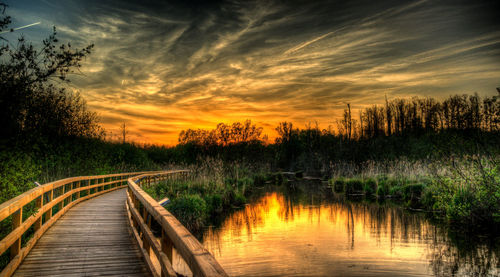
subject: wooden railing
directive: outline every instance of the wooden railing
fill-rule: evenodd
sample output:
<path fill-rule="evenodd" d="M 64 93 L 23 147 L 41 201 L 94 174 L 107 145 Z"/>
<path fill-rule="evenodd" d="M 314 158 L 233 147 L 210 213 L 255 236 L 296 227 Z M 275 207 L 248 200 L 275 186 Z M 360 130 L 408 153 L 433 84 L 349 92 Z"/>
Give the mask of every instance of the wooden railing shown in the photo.
<path fill-rule="evenodd" d="M 32 189 L 0 205 L 0 222 L 9 218 L 12 222 L 12 231 L 0 241 L 0 255 L 2 255 L 10 248 L 10 261 L 0 274 L 0 276 L 11 276 L 39 239 L 50 226 L 72 207 L 78 203 L 89 198 L 127 186 L 127 180 L 131 177 L 143 174 L 146 172 L 135 172 L 133 173 L 126 173 L 96 176 L 74 177 L 56 181 Z M 26 210 L 34 208 L 34 213 L 28 216 L 23 221 L 23 210 Z"/>
<path fill-rule="evenodd" d="M 179 253 L 190 269 L 194 276 L 228 276 L 216 260 L 190 232 L 171 214 L 149 195 L 141 189 L 140 185 L 149 185 L 152 183 L 173 178 L 185 178 L 189 172 L 185 170 L 178 170 L 174 171 L 167 171 L 159 173 L 149 173 L 129 178 L 128 183 L 127 208 L 133 232 L 136 239 L 148 265 L 155 276 L 177 276 L 172 266 L 173 248 Z M 156 225 L 156 229 L 151 227 Z"/>

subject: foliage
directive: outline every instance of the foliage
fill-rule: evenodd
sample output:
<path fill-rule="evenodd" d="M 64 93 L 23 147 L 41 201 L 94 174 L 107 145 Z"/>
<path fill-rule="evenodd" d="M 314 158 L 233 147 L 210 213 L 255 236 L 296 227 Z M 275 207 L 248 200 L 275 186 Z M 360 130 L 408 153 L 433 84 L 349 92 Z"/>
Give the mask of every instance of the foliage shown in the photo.
<path fill-rule="evenodd" d="M 258 127 L 250 122 L 252 121 L 247 119 L 244 123 L 236 122 L 231 125 L 227 125 L 223 123 L 219 123 L 215 129 L 211 130 L 204 130 L 200 129 L 196 130 L 189 129 L 181 132 L 179 135 L 179 143 L 184 144 L 191 143 L 201 145 L 225 145 L 243 143 L 254 141 L 258 141 L 261 139 L 262 127 Z"/>
<path fill-rule="evenodd" d="M 192 230 L 196 230 L 200 229 L 203 225 L 205 221 L 207 213 L 207 204 L 203 198 L 196 194 L 187 194 L 174 199 L 167 205 L 167 209 L 173 214 L 181 221 L 183 225 Z"/>
<path fill-rule="evenodd" d="M 0 154 L 0 203 L 10 199 L 34 187 L 33 179 L 40 174 L 40 170 L 29 155 L 21 153 L 6 151 L 1 151 Z"/>
<path fill-rule="evenodd" d="M 192 231 L 196 232 L 205 225 L 208 219 L 228 211 L 234 208 L 242 207 L 247 201 L 246 196 L 256 184 L 254 179 L 265 178 L 262 182 L 268 181 L 263 172 L 269 172 L 266 167 L 240 163 L 226 163 L 218 159 L 208 158 L 204 160 L 199 160 L 197 164 L 188 167 L 191 172 L 189 180 L 167 180 L 154 184 L 149 187 L 144 187 L 145 191 L 158 200 L 167 197 L 172 201 L 171 204 L 177 203 L 176 209 L 186 209 L 182 211 L 173 210 L 169 204 L 166 208 L 177 216 L 182 223 L 187 222 L 192 219 L 201 212 L 203 212 L 202 216 L 194 221 L 185 225 Z M 198 209 L 200 205 L 188 204 L 195 200 L 185 204 L 187 198 L 191 198 L 195 196 L 203 200 L 205 205 L 205 209 Z"/>
<path fill-rule="evenodd" d="M 334 179 L 330 179 L 329 181 L 332 186 L 333 184 L 334 191 L 337 192 L 343 192 L 345 187 L 345 179 L 342 177 L 341 177 Z"/>
<path fill-rule="evenodd" d="M 377 183 L 374 178 L 369 178 L 364 181 L 364 190 L 367 195 L 374 195 L 377 190 Z"/>
<path fill-rule="evenodd" d="M 13 138 L 28 138 L 37 140 L 41 137 L 52 139 L 62 136 L 80 136 L 95 137 L 100 135 L 100 128 L 97 124 L 96 115 L 86 109 L 85 103 L 79 94 L 72 93 L 55 84 L 69 82 L 68 75 L 81 67 L 81 62 L 91 51 L 93 44 L 81 49 L 74 49 L 70 43 L 57 45 L 56 30 L 54 26 L 53 33 L 43 41 L 41 50 L 36 48 L 23 37 L 19 38 L 16 46 L 6 43 L 0 47 L 0 117 L 4 119 L 3 131 L 0 142 L 6 143 Z M 10 22 L 4 20 L 0 26 L 0 30 L 7 29 Z"/>
<path fill-rule="evenodd" d="M 345 186 L 345 191 L 347 194 L 351 194 L 363 192 L 363 181 L 359 179 L 355 178 L 354 178 L 347 180 Z"/>

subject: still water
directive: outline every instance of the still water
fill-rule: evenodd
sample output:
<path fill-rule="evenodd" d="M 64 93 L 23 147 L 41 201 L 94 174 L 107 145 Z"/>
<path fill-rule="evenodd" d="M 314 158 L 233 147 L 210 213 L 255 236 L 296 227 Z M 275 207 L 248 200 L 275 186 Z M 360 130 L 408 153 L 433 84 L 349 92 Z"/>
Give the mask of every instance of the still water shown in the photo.
<path fill-rule="evenodd" d="M 231 276 L 425 276 L 478 275 L 495 276 L 500 275 L 499 247 L 498 238 L 484 238 L 482 242 L 470 239 L 453 239 L 448 231 L 431 223 L 422 213 L 411 213 L 388 203 L 384 204 L 347 201 L 341 197 L 325 194 L 320 188 L 311 192 L 270 190 L 259 193 L 244 209 L 238 210 L 227 216 L 215 227 L 208 228 L 202 235 L 202 242 Z"/>

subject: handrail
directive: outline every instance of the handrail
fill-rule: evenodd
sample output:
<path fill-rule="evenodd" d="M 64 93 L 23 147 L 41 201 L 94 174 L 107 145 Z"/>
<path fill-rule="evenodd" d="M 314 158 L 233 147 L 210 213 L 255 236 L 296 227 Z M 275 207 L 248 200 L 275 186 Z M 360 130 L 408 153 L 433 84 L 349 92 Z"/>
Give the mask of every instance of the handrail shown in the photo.
<path fill-rule="evenodd" d="M 126 187 L 128 178 L 143 174 L 148 172 L 132 172 L 130 173 L 124 173 L 104 175 L 73 177 L 55 181 L 34 188 L 12 199 L 0 204 L 0 222 L 12 215 L 12 231 L 0 241 L 0 256 L 10 248 L 10 263 L 0 272 L 0 276 L 11 276 L 39 239 L 47 229 L 72 207 L 80 202 L 107 192 Z M 35 201 L 36 212 L 23 221 L 23 208 L 33 201 Z M 22 245 L 23 234 L 31 228 L 32 226 L 34 230 L 34 234 L 26 243 L 24 247 Z M 158 171 L 148 173 L 154 174 Z"/>
<path fill-rule="evenodd" d="M 149 184 L 172 178 L 183 178 L 187 176 L 188 170 L 177 170 L 158 173 L 150 173 L 132 177 L 128 179 L 127 204 L 129 219 L 135 237 L 141 249 L 146 261 L 154 275 L 159 276 L 177 276 L 172 267 L 172 256 L 174 247 L 187 264 L 192 272 L 194 276 L 228 276 L 223 269 L 212 255 L 203 246 L 176 218 L 145 192 L 141 188 L 139 184 L 143 183 Z M 155 236 L 151 228 L 153 221 L 161 228 L 161 238 Z M 159 266 L 153 262 L 155 259 L 159 262 Z"/>

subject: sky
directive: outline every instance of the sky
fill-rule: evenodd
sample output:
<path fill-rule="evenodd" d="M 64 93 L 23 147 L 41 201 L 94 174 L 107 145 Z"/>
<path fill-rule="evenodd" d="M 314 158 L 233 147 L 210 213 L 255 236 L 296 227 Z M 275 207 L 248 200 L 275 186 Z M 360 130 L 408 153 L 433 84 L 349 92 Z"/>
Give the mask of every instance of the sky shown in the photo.
<path fill-rule="evenodd" d="M 3 35 L 4 39 L 14 40 L 22 33 L 28 40 L 38 43 L 50 34 L 53 26 L 57 28 L 59 40 L 81 48 L 91 43 L 95 44 L 93 52 L 85 61 L 80 74 L 72 76 L 69 89 L 79 92 L 86 99 L 89 109 L 99 114 L 101 124 L 111 136 L 118 134 L 120 124 L 126 123 L 129 139 L 137 142 L 171 145 L 176 144 L 179 132 L 186 129 L 213 128 L 220 122 L 229 123 L 248 119 L 262 127 L 271 138 L 276 135 L 274 129 L 280 122 L 289 121 L 300 127 L 316 122 L 323 128 L 335 125 L 347 103 L 355 110 L 396 98 L 418 96 L 442 99 L 450 95 L 476 92 L 481 96 L 493 96 L 500 85 L 500 21 L 494 11 L 500 10 L 500 1 L 207 1 L 57 0 L 3 0 L 8 6 L 6 13 L 12 17 L 14 28 L 37 22 L 41 24 Z"/>

